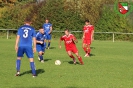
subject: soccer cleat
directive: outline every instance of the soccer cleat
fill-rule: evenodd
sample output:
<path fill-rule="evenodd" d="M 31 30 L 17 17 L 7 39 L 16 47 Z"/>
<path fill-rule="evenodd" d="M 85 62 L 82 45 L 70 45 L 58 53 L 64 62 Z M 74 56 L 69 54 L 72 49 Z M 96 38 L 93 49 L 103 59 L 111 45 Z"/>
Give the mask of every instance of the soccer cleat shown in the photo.
<path fill-rule="evenodd" d="M 84 57 L 87 57 L 89 55 L 87 54 L 86 53 Z"/>
<path fill-rule="evenodd" d="M 79 63 L 82 65 L 84 65 L 84 63 L 82 62 Z"/>
<path fill-rule="evenodd" d="M 88 54 L 86 57 L 90 57 Z"/>
<path fill-rule="evenodd" d="M 34 78 L 37 76 L 35 75 L 31 76 Z"/>
<path fill-rule="evenodd" d="M 44 63 L 44 60 L 41 60 L 41 63 Z"/>
<path fill-rule="evenodd" d="M 76 59 L 73 59 L 73 64 L 77 65 L 76 64 Z"/>
<path fill-rule="evenodd" d="M 20 76 L 20 72 L 18 72 L 14 75 L 16 76 Z"/>
<path fill-rule="evenodd" d="M 49 47 L 46 49 L 51 49 Z"/>
<path fill-rule="evenodd" d="M 38 57 L 39 62 L 40 60 L 40 58 Z"/>

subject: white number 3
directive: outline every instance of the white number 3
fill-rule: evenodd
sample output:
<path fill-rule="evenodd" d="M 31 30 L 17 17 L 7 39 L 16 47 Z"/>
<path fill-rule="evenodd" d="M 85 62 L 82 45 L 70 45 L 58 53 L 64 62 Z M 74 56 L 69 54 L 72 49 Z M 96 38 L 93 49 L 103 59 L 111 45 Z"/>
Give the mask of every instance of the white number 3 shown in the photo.
<path fill-rule="evenodd" d="M 26 28 L 24 31 L 23 37 L 26 38 L 28 37 L 28 30 Z"/>

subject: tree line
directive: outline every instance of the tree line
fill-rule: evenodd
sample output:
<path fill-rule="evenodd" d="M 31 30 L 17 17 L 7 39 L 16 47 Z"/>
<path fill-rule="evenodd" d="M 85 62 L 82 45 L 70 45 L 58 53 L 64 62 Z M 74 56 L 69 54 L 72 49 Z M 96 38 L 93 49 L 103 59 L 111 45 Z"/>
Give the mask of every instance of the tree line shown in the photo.
<path fill-rule="evenodd" d="M 42 2 L 37 4 L 38 3 L 28 3 L 23 5 L 13 6 L 9 8 L 8 9 L 8 10 L 3 13 L 2 14 L 0 21 L 0 28 L 8 28 L 6 29 L 12 28 L 16 29 L 21 25 L 22 25 L 25 18 L 27 18 L 27 17 L 32 19 L 33 23 L 32 25 L 37 29 L 44 23 L 45 19 L 45 18 L 49 18 L 51 23 L 53 24 L 53 30 L 57 30 L 58 31 L 63 30 L 66 28 L 68 28 L 74 31 L 76 30 L 76 31 L 80 30 L 81 31 L 84 24 L 84 20 L 87 19 L 89 19 L 92 25 L 93 24 L 95 27 L 95 31 L 98 32 L 133 32 L 132 27 L 133 29 L 131 22 L 130 24 L 131 15 L 129 20 L 129 17 L 121 17 L 112 9 L 114 8 L 109 6 L 112 5 L 114 5 L 115 0 L 108 0 L 110 1 L 104 0 L 46 0 Z M 113 36 L 110 36 L 112 35 L 103 37 L 103 39 L 107 39 Z M 103 35 L 96 35 L 96 38 L 101 38 L 98 36 L 105 36 Z M 126 36 L 126 39 L 130 38 L 130 36 Z M 80 34 L 77 34 L 77 36 L 80 36 Z M 55 37 L 58 35 L 54 35 Z"/>

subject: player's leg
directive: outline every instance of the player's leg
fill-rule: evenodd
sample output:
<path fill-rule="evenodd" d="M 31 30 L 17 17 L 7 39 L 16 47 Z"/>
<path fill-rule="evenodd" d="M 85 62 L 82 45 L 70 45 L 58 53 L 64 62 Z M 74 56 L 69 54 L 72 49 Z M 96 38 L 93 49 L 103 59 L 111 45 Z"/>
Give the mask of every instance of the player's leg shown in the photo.
<path fill-rule="evenodd" d="M 84 64 L 82 60 L 82 58 L 79 54 L 78 52 L 74 54 L 77 56 L 77 57 L 81 65 L 83 65 Z"/>
<path fill-rule="evenodd" d="M 23 57 L 24 51 L 23 47 L 19 47 L 18 49 L 17 56 L 16 64 L 16 68 L 17 74 L 16 72 L 15 76 L 19 76 L 20 75 L 20 71 L 21 61 L 21 57 Z"/>
<path fill-rule="evenodd" d="M 67 53 L 69 56 L 69 57 L 73 59 L 73 63 L 76 64 L 76 60 L 74 56 L 73 56 L 71 51 L 67 51 Z"/>
<path fill-rule="evenodd" d="M 47 37 L 48 41 L 48 49 L 50 49 L 51 39 L 51 35 L 48 35 L 48 39 Z"/>
<path fill-rule="evenodd" d="M 30 65 L 32 72 L 33 77 L 37 76 L 36 75 L 36 70 L 34 60 L 33 58 L 29 58 L 30 64 Z"/>
<path fill-rule="evenodd" d="M 42 45 L 36 45 L 36 47 L 38 54 L 38 60 L 42 62 L 43 63 L 44 62 L 43 59 L 43 54 L 42 49 Z"/>
<path fill-rule="evenodd" d="M 84 51 L 86 52 L 84 53 L 86 53 L 84 57 L 87 57 L 88 56 L 87 51 L 87 46 L 86 42 L 87 42 L 84 38 L 82 46 Z"/>
<path fill-rule="evenodd" d="M 81 56 L 79 56 L 78 50 L 76 46 L 73 46 L 72 51 L 77 57 L 81 65 L 83 65 L 84 64 L 82 60 Z"/>
<path fill-rule="evenodd" d="M 25 52 L 28 58 L 29 58 L 30 64 L 30 65 L 32 72 L 33 77 L 37 76 L 36 75 L 36 71 L 34 61 L 33 56 L 33 52 L 32 47 L 26 47 L 25 50 Z"/>
<path fill-rule="evenodd" d="M 87 48 L 87 52 L 88 56 L 86 57 L 89 57 L 90 56 L 91 48 L 90 49 L 91 40 L 87 40 L 87 46 L 86 44 Z"/>
<path fill-rule="evenodd" d="M 44 63 L 43 54 L 43 52 L 41 51 L 38 52 L 38 57 L 40 58 L 40 62 Z"/>

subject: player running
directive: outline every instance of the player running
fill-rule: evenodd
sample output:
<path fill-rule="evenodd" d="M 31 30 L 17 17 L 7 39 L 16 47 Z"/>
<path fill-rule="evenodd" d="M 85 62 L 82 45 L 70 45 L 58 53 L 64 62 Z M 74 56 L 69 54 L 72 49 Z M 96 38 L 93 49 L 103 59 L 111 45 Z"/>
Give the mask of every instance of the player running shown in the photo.
<path fill-rule="evenodd" d="M 48 40 L 48 44 L 47 49 L 50 49 L 51 39 L 52 28 L 52 24 L 48 22 L 50 21 L 47 19 L 46 18 L 44 25 L 43 23 L 43 29 L 45 30 L 46 38 L 47 42 Z"/>
<path fill-rule="evenodd" d="M 15 49 L 17 53 L 16 68 L 17 71 L 16 76 L 19 76 L 20 74 L 20 70 L 21 60 L 23 56 L 24 52 L 29 59 L 30 63 L 30 65 L 32 72 L 33 77 L 36 77 L 36 72 L 34 63 L 33 54 L 36 50 L 36 35 L 35 30 L 34 28 L 30 26 L 31 22 L 31 21 L 30 19 L 26 19 L 25 22 L 25 24 L 18 29 L 16 40 Z M 33 41 L 33 51 L 32 48 L 32 39 Z"/>
<path fill-rule="evenodd" d="M 38 54 L 38 58 L 41 63 L 45 63 L 44 62 L 43 56 L 45 51 L 46 46 L 45 43 L 46 45 L 45 41 L 45 37 L 46 37 L 44 33 L 44 29 L 42 28 L 40 28 L 38 33 L 36 35 L 36 47 Z"/>
<path fill-rule="evenodd" d="M 90 50 L 91 52 L 90 46 L 93 39 L 94 31 L 94 27 L 92 24 L 91 26 L 89 20 L 86 20 L 85 22 L 85 26 L 83 28 L 83 38 L 82 36 L 83 41 L 83 45 L 82 45 L 85 52 L 86 53 L 84 57 L 89 57 L 90 55 Z"/>
<path fill-rule="evenodd" d="M 67 28 L 65 31 L 65 35 L 60 38 L 59 46 L 61 49 L 61 41 L 64 41 L 67 54 L 69 55 L 69 57 L 73 59 L 74 64 L 76 64 L 76 60 L 75 57 L 71 54 L 74 53 L 76 55 L 81 65 L 83 65 L 84 64 L 82 60 L 81 55 L 80 57 L 75 43 L 76 42 L 77 43 L 78 42 L 73 34 L 70 34 L 69 30 Z"/>

